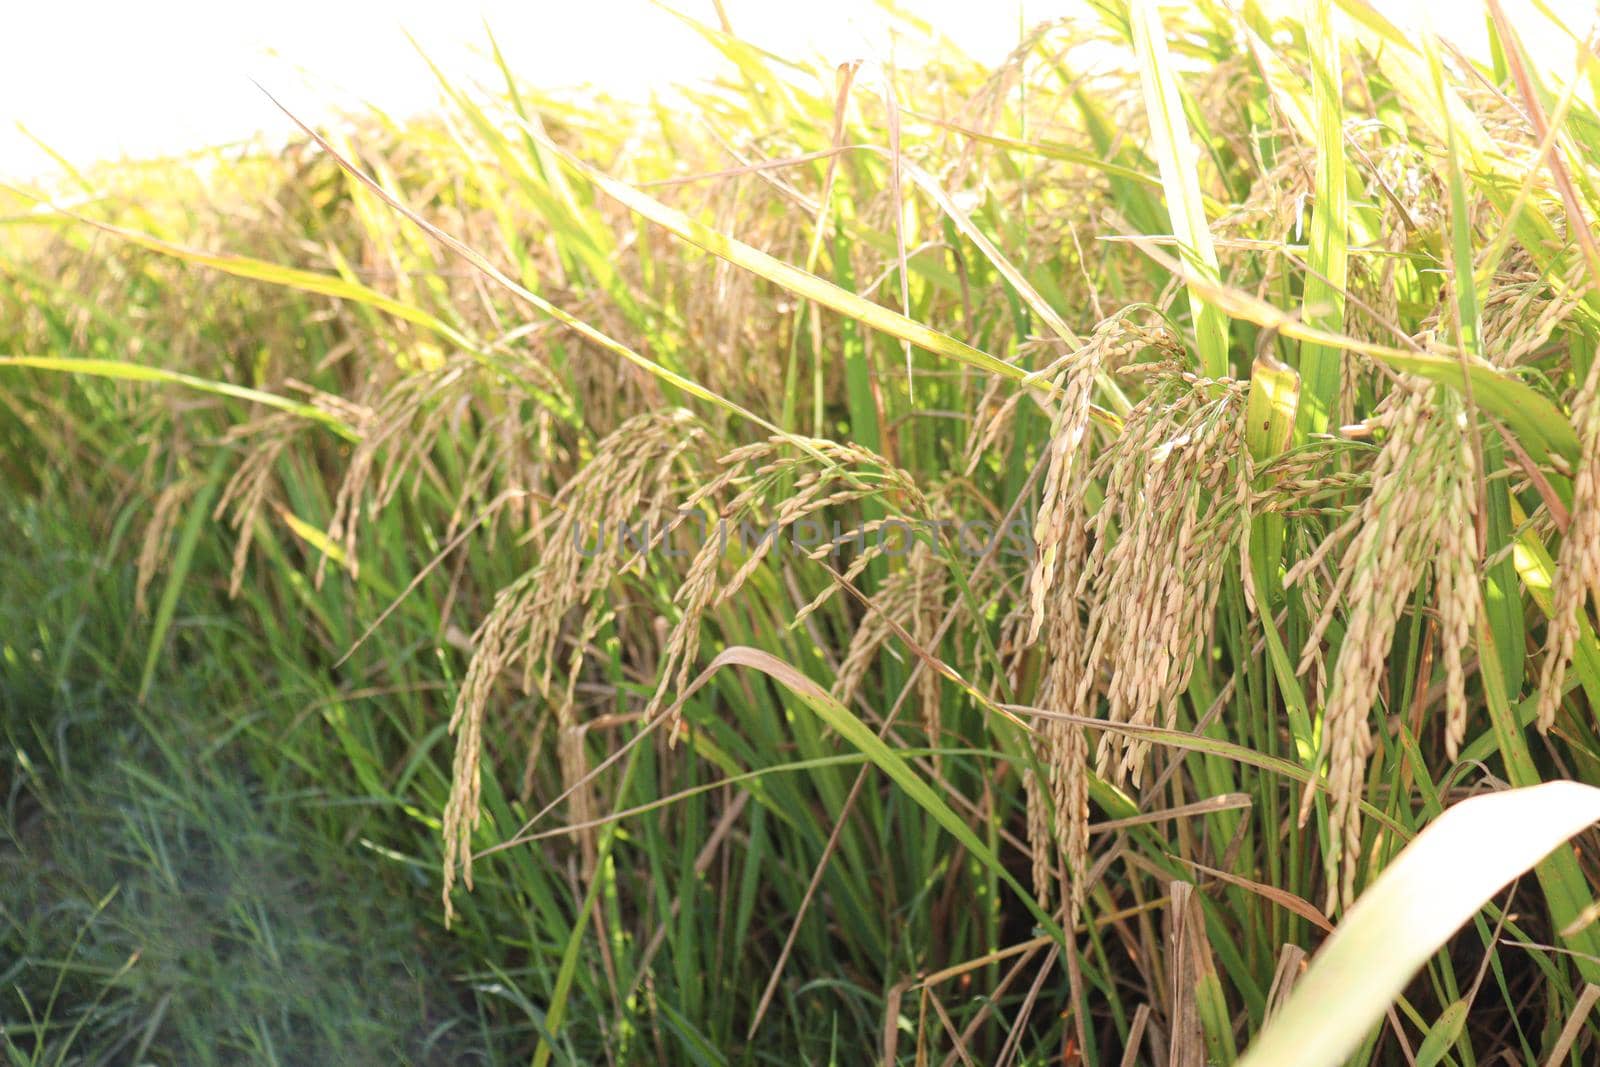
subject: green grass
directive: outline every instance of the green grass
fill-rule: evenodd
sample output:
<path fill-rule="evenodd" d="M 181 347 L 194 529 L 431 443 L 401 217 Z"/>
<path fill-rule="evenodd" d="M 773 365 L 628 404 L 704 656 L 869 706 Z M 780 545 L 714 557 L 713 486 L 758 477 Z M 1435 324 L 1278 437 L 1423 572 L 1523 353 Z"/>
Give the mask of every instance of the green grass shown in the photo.
<path fill-rule="evenodd" d="M 6 660 L 0 686 L 10 788 L 0 827 L 0 955 L 5 961 L 4 1043 L 12 1062 L 312 1063 L 497 1062 L 508 1045 L 475 1006 L 491 982 L 471 979 L 472 963 L 417 914 L 433 896 L 428 872 L 392 863 L 354 833 L 365 798 L 299 784 L 244 742 L 249 718 L 293 713 L 271 692 L 219 714 L 212 706 L 226 662 L 201 659 L 140 700 L 136 674 L 115 670 L 115 631 L 133 620 L 105 605 L 131 602 L 127 567 L 104 571 L 91 543 L 68 541 L 71 523 L 60 515 L 8 504 L 1 524 L 14 566 L 0 628 Z M 227 630 L 226 620 L 184 603 L 183 626 Z"/>
<path fill-rule="evenodd" d="M 15 1062 L 1024 1063 L 1234 1062 L 1256 1043 L 1331 922 L 1362 946 L 1359 904 L 1410 841 L 1467 795 L 1558 780 L 1600 785 L 1600 648 L 1586 607 L 1553 729 L 1534 725 L 1555 594 L 1578 575 L 1600 430 L 1581 398 L 1600 334 L 1586 219 L 1600 207 L 1600 118 L 1587 94 L 1595 73 L 1532 62 L 1496 17 L 1493 60 L 1477 69 L 1354 1 L 1312 4 L 1306 22 L 1218 4 L 1171 10 L 1140 0 L 1037 29 L 998 72 L 949 44 L 926 70 L 811 70 L 705 27 L 733 73 L 651 107 L 543 95 L 504 68 L 482 89 L 441 70 L 442 116 L 398 125 L 377 114 L 271 153 L 90 171 L 54 210 L 34 190 L 3 194 L 0 263 L 0 684 L 6 784 L 0 1022 Z M 1315 1063 L 1589 1062 L 1600 1039 L 1586 991 L 1600 981 L 1592 830 L 1492 897 L 1451 940 L 1391 945 L 1399 996 L 1382 1022 L 1355 1012 L 1317 1047 L 1270 1036 Z M 915 524 L 919 551 L 873 556 L 872 532 L 822 560 L 733 540 L 697 566 L 689 530 L 720 517 L 791 530 Z M 1018 551 L 974 552 L 950 523 L 1025 528 L 1062 485 L 1059 514 L 1089 533 L 1057 544 L 1042 638 L 1026 644 L 1034 563 Z M 560 521 L 665 521 L 692 516 L 650 551 L 575 556 Z M 1101 656 L 1070 635 L 1112 607 L 1130 628 L 1194 599 L 1187 628 Z M 1092 759 L 1103 737 L 1150 746 L 1137 782 Z M 1326 715 L 1368 685 L 1353 714 L 1372 750 L 1342 779 L 1351 720 Z M 1122 679 L 1181 679 L 1170 694 L 1118 711 Z M 1450 547 L 1466 545 L 1473 600 L 1451 597 Z M 474 863 L 440 906 L 450 845 L 465 843 Z M 1071 845 L 1078 789 L 1089 796 L 1087 857 Z M 1460 705 L 1447 658 L 1463 639 Z"/>

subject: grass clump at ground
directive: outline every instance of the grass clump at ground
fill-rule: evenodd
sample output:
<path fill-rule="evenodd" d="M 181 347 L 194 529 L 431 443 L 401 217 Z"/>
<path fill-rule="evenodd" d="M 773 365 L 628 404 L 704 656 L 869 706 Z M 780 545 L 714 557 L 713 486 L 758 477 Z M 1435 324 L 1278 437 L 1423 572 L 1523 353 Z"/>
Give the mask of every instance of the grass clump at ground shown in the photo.
<path fill-rule="evenodd" d="M 6 676 L 22 953 L 72 975 L 63 1009 L 97 1048 L 177 1049 L 207 1020 L 247 1057 L 294 1037 L 320 1049 L 367 1032 L 391 1055 L 571 1062 L 1246 1062 L 1308 1017 L 1294 986 L 1330 998 L 1293 1052 L 1303 1063 L 1586 1062 L 1600 970 L 1591 840 L 1557 847 L 1600 783 L 1594 532 L 1600 509 L 1600 257 L 1591 234 L 1600 164 L 1588 48 L 1573 69 L 1534 61 L 1496 6 L 1485 63 L 1397 29 L 1362 4 L 1312 4 L 1303 20 L 1211 3 L 1172 13 L 1138 1 L 1039 27 L 994 71 L 944 49 L 926 68 L 812 70 L 707 28 L 734 73 L 653 109 L 441 80 L 445 112 L 401 126 L 375 116 L 270 155 L 84 176 L 77 196 L 14 194 L 0 316 L 0 449 L 31 584 L 7 601 Z M 1369 899 L 1432 901 L 1443 916 L 1372 942 L 1362 982 L 1331 982 L 1306 955 L 1373 936 Z M 145 899 L 189 900 L 178 871 L 206 867 L 201 946 L 132 954 L 170 939 Z M 331 997 L 265 1007 L 297 967 L 308 990 L 348 967 L 391 994 L 384 1010 Z M 1478 824 L 1484 882 L 1395 858 Z M 1539 863 L 1494 835 L 1493 812 L 1562 809 Z M 40 910 L 93 905 L 123 886 L 83 927 L 95 970 L 73 972 Z M 26 1011 L 55 978 L 27 963 L 5 1026 L 25 1059 L 41 1046 Z M 128 742 L 69 771 L 75 717 L 106 723 L 92 743 Z M 123 1019 L 183 983 L 204 988 L 142 1026 Z M 206 978 L 226 942 L 250 962 L 237 986 Z M 105 848 L 60 840 L 71 811 Z M 61 573 L 102 583 L 63 601 Z"/>
<path fill-rule="evenodd" d="M 5 1045 L 13 1063 L 301 1063 L 494 1062 L 501 1047 L 474 1008 L 473 983 L 460 980 L 471 964 L 416 913 L 432 895 L 426 873 L 375 858 L 350 815 L 363 798 L 317 789 L 306 776 L 252 761 L 240 739 L 246 716 L 271 713 L 274 696 L 217 712 L 214 673 L 231 669 L 222 657 L 196 662 L 138 701 L 135 676 L 115 670 L 117 630 L 133 621 L 109 605 L 131 606 L 132 570 L 105 566 L 93 544 L 69 540 L 67 519 L 9 506 L 3 528 L 13 563 L 0 639 L 7 661 L 0 701 L 6 727 L 8 796 L 0 826 L 0 959 L 5 960 Z M 225 620 L 196 611 L 187 625 L 226 630 Z"/>

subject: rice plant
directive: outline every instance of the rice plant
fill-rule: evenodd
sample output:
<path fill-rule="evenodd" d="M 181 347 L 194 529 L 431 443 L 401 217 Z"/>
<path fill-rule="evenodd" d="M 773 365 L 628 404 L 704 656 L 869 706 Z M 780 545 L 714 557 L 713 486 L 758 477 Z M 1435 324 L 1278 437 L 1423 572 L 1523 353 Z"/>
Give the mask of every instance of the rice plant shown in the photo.
<path fill-rule="evenodd" d="M 996 69 L 940 39 L 927 66 L 814 68 L 701 25 L 731 74 L 648 107 L 540 92 L 501 64 L 491 85 L 437 70 L 442 110 L 426 121 L 364 116 L 286 147 L 83 171 L 58 188 L 6 190 L 0 295 L 0 445 L 10 557 L 0 663 L 9 777 L 3 1036 L 13 1061 L 189 1060 L 207 1014 L 240 1058 L 328 1063 L 360 1048 L 415 1062 L 1188 1064 L 1592 1062 L 1600 1045 L 1596 846 L 1600 688 L 1600 244 L 1600 138 L 1594 41 L 1566 28 L 1572 59 L 1534 55 L 1494 0 L 1487 61 L 1397 27 L 1361 0 L 1314 0 L 1297 16 L 1242 4 L 1102 0 L 1030 31 Z M 336 1024 L 270 985 L 194 1008 L 196 962 L 232 936 L 276 962 L 261 902 L 242 890 L 188 956 L 111 895 L 183 866 L 158 842 L 194 822 L 267 834 L 240 862 L 273 868 L 302 897 L 306 981 L 326 983 L 351 943 L 329 916 L 369 914 L 362 979 L 407 990 L 396 1007 Z M 97 723 L 123 709 L 138 759 L 77 765 L 69 739 L 87 685 Z M 67 811 L 100 812 L 123 863 L 87 863 Z M 91 971 L 49 917 L 81 917 Z"/>

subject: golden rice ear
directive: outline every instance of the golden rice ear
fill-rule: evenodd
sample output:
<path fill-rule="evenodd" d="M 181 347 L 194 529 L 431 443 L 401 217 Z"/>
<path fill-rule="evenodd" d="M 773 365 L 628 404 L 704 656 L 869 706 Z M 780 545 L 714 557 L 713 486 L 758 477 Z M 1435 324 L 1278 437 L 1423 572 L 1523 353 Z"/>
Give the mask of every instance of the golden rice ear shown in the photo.
<path fill-rule="evenodd" d="M 226 514 L 236 537 L 229 582 L 229 597 L 237 596 L 242 583 L 257 523 L 260 519 L 272 481 L 273 469 L 283 451 L 299 428 L 299 420 L 287 415 L 274 415 L 260 421 L 260 431 L 248 435 L 259 439 L 247 452 L 220 495 L 212 517 L 220 519 Z"/>
<path fill-rule="evenodd" d="M 1176 338 L 1164 327 L 1147 327 L 1136 323 L 1123 311 L 1102 322 L 1086 344 L 1053 362 L 1042 374 L 1050 376 L 1057 396 L 1052 420 L 1044 486 L 1033 532 L 1035 562 L 1028 579 L 1029 644 L 1035 641 L 1055 609 L 1048 601 L 1059 580 L 1074 589 L 1082 574 L 1082 556 L 1085 549 L 1083 495 L 1090 478 L 1090 441 L 1088 437 L 1093 393 L 1102 370 L 1117 367 L 1137 353 L 1149 349 L 1169 358 L 1181 351 Z"/>
<path fill-rule="evenodd" d="M 593 459 L 564 487 L 554 503 L 551 533 L 537 564 L 496 594 L 493 607 L 472 638 L 473 653 L 449 724 L 456 743 L 450 794 L 443 814 L 446 917 L 451 913 L 450 895 L 457 872 L 471 889 L 471 837 L 479 819 L 484 727 L 487 710 L 502 675 L 520 666 L 522 688 L 554 701 L 559 715 L 571 716 L 571 687 L 584 667 L 584 654 L 596 622 L 591 607 L 618 576 L 643 564 L 643 548 L 619 531 L 643 527 L 645 539 L 665 537 L 684 514 L 680 502 L 688 498 L 691 507 L 726 484 L 722 476 L 705 479 L 700 472 L 708 432 L 684 412 L 671 410 L 636 416 L 596 444 Z M 558 663 L 560 646 L 572 611 L 589 604 L 571 659 Z M 552 682 L 558 668 L 568 688 L 565 693 L 553 693 Z M 575 735 L 562 732 L 557 743 L 571 746 Z M 578 766 L 569 747 L 566 757 L 568 767 Z M 557 726 L 571 730 L 577 725 L 563 718 Z"/>
<path fill-rule="evenodd" d="M 1116 600 L 1137 591 L 1133 568 L 1148 562 L 1107 553 L 1107 523 L 1133 517 L 1144 487 L 1141 455 L 1170 428 L 1161 405 L 1138 405 L 1127 415 L 1120 434 L 1096 463 L 1089 452 L 1090 399 L 1098 372 L 1150 349 L 1169 359 L 1182 352 L 1170 330 L 1139 325 L 1123 313 L 1100 323 L 1089 343 L 1052 365 L 1060 397 L 1053 416 L 1043 492 L 1034 529 L 1034 560 L 1027 587 L 1027 631 L 1019 643 L 1029 645 L 1042 636 L 1045 668 L 1036 700 L 1043 707 L 1092 716 L 1098 700 L 1098 674 L 1109 666 L 1103 639 L 1118 625 L 1137 624 L 1142 605 L 1158 605 L 1157 596 L 1138 601 Z M 1060 854 L 1066 886 L 1061 900 L 1075 913 L 1083 904 L 1088 856 L 1088 736 L 1082 726 L 1055 720 L 1043 728 L 1040 756 L 1050 771 L 1050 795 L 1054 808 L 1054 834 L 1043 838 L 1037 810 L 1029 823 L 1036 868 L 1050 851 Z M 1108 495 L 1093 521 L 1085 511 L 1085 498 L 1090 479 L 1119 471 L 1120 492 Z M 1113 721 L 1141 721 L 1155 712 L 1131 712 L 1116 703 L 1109 714 Z M 1129 747 L 1124 764 L 1138 782 L 1143 747 Z M 1103 734 L 1102 757 L 1124 742 L 1115 734 Z M 1227 405 L 1236 406 L 1243 390 L 1224 386 Z M 1207 474 L 1220 475 L 1226 464 L 1209 464 Z M 1171 672 L 1175 684 L 1187 679 L 1185 672 Z M 1117 468 L 1117 454 L 1125 455 L 1125 466 Z M 1091 533 L 1099 534 L 1091 550 Z"/>
<path fill-rule="evenodd" d="M 1433 561 L 1440 641 L 1446 672 L 1446 755 L 1454 761 L 1465 736 L 1469 709 L 1463 653 L 1473 636 L 1481 609 L 1482 589 L 1480 547 L 1476 533 L 1478 462 L 1466 430 L 1466 412 L 1458 407 L 1449 413 L 1456 427 L 1440 429 L 1446 440 L 1440 447 L 1447 477 L 1446 498 L 1440 502 L 1439 545 Z"/>
<path fill-rule="evenodd" d="M 919 651 L 937 656 L 937 629 L 945 614 L 951 586 L 949 562 L 935 554 L 926 541 L 917 541 L 903 565 L 889 574 L 868 606 L 840 664 L 833 691 L 843 704 L 852 700 L 878 661 L 883 648 L 897 638 L 907 638 Z M 934 670 L 921 670 L 915 682 L 920 718 L 928 744 L 937 749 L 944 734 L 941 713 L 941 679 Z M 851 581 L 877 553 L 864 553 L 851 567 L 844 581 Z M 943 763 L 937 750 L 931 756 L 936 773 Z M 959 613 L 956 618 L 966 618 L 959 601 L 950 609 Z"/>
<path fill-rule="evenodd" d="M 135 611 L 142 616 L 147 610 L 147 593 L 155 576 L 167 559 L 171 539 L 185 503 L 191 499 L 203 483 L 195 478 L 178 478 L 168 483 L 157 496 L 144 530 L 136 565 L 135 596 Z"/>
<path fill-rule="evenodd" d="M 450 424 L 468 412 L 483 420 L 484 432 L 468 460 L 444 538 L 451 538 L 476 499 L 482 501 L 497 474 L 524 485 L 544 484 L 551 467 L 564 458 L 563 450 L 539 446 L 556 417 L 547 405 L 536 405 L 530 417 L 515 409 L 496 412 L 500 405 L 492 399 L 504 386 L 500 370 L 491 371 L 481 356 L 458 355 L 415 373 L 373 383 L 369 389 L 378 394 L 371 408 L 360 406 L 341 412 L 359 433 L 340 480 L 327 530 L 328 540 L 342 549 L 345 565 L 353 577 L 359 575 L 358 540 L 363 523 L 381 514 L 407 481 L 421 476 L 430 461 L 430 452 L 439 439 L 450 432 Z M 565 399 L 563 386 L 543 363 L 530 359 L 517 366 L 514 380 L 519 388 L 537 390 Z M 318 562 L 315 581 L 320 588 L 330 557 L 325 553 Z"/>
<path fill-rule="evenodd" d="M 1093 539 L 1075 591 L 1083 599 L 1087 624 L 1073 707 L 1084 710 L 1103 691 L 1108 719 L 1118 723 L 1172 726 L 1178 698 L 1186 690 L 1198 653 L 1209 642 L 1223 570 L 1237 555 L 1242 525 L 1248 523 L 1252 497 L 1246 484 L 1244 419 L 1247 383 L 1199 378 L 1166 365 L 1152 365 L 1150 393 L 1127 415 L 1122 432 L 1097 459 L 1091 476 L 1104 482 L 1104 501 L 1087 527 Z M 1117 781 L 1141 782 L 1148 743 L 1108 732 L 1102 735 L 1097 754 L 1099 770 Z"/>
<path fill-rule="evenodd" d="M 1063 895 L 1069 917 L 1078 915 L 1083 908 L 1088 889 L 1087 880 L 1089 857 L 1089 777 L 1087 733 L 1081 724 L 1056 721 L 1046 725 L 1046 735 L 1050 761 L 1050 784 L 1057 815 L 1057 845 L 1066 866 L 1064 874 L 1067 889 Z"/>
<path fill-rule="evenodd" d="M 1558 553 L 1552 598 L 1553 604 L 1539 680 L 1537 713 L 1540 730 L 1548 731 L 1553 724 L 1560 702 L 1566 672 L 1571 663 L 1582 626 L 1582 613 L 1586 594 L 1600 606 L 1600 358 L 1594 358 L 1573 405 L 1573 418 L 1580 437 L 1580 450 L 1573 482 L 1573 495 L 1569 523 Z"/>
<path fill-rule="evenodd" d="M 1027 836 L 1034 894 L 1041 906 L 1048 906 L 1052 895 L 1051 838 L 1049 816 L 1044 791 L 1032 767 L 1025 767 L 1021 773 L 1026 811 Z"/>
<path fill-rule="evenodd" d="M 700 644 L 702 624 L 708 611 L 736 594 L 797 525 L 840 505 L 882 495 L 903 498 L 912 514 L 924 518 L 931 512 L 927 500 L 910 475 L 862 445 L 818 439 L 808 441 L 806 451 L 795 450 L 789 440 L 774 436 L 770 441 L 733 450 L 718 462 L 724 468 L 716 487 L 739 487 L 736 495 L 717 512 L 718 531 L 701 543 L 674 598 L 683 611 L 664 648 L 658 686 L 647 709 L 647 718 L 659 714 L 672 694 L 683 691 Z M 886 538 L 879 536 L 860 553 L 839 580 L 811 603 L 800 608 L 799 618 L 806 616 L 839 584 L 851 582 L 884 548 Z M 719 581 L 720 566 L 730 545 L 748 554 L 726 583 Z M 892 518 L 863 524 L 854 534 L 866 540 L 889 524 L 906 524 Z M 774 505 L 769 501 L 774 485 L 787 485 L 789 495 Z M 746 545 L 746 530 L 752 523 L 760 533 Z M 826 555 L 826 543 L 809 554 L 815 559 Z"/>
<path fill-rule="evenodd" d="M 1430 566 L 1437 576 L 1441 641 L 1446 669 L 1446 740 L 1452 752 L 1464 735 L 1467 708 L 1461 654 L 1477 622 L 1479 567 L 1474 520 L 1477 506 L 1476 467 L 1460 397 L 1440 387 L 1414 387 L 1396 396 L 1383 422 L 1388 434 L 1373 466 L 1371 488 L 1360 509 L 1356 531 L 1344 549 L 1339 565 L 1340 585 L 1326 601 L 1306 643 L 1300 667 L 1302 671 L 1317 653 L 1337 608 L 1346 608 L 1345 631 L 1329 684 L 1322 748 L 1332 803 L 1330 843 L 1325 858 L 1329 877 L 1328 912 L 1349 904 L 1355 897 L 1361 827 L 1359 805 L 1372 744 L 1370 716 L 1401 613 Z M 1306 820 L 1313 794 L 1307 791 L 1299 818 Z"/>

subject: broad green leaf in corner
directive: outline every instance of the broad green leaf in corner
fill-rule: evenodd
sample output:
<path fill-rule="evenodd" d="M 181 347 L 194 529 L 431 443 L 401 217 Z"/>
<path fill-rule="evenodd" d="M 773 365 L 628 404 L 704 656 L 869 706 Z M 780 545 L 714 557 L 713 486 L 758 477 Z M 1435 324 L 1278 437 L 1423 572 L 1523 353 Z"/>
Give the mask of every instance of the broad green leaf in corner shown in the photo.
<path fill-rule="evenodd" d="M 1450 808 L 1412 841 L 1358 900 L 1314 959 L 1282 1011 L 1268 1024 L 1240 1062 L 1241 1067 L 1337 1067 L 1354 1051 L 1419 969 L 1504 886 L 1600 818 L 1600 789 L 1574 782 L 1557 781 L 1470 798 Z"/>

